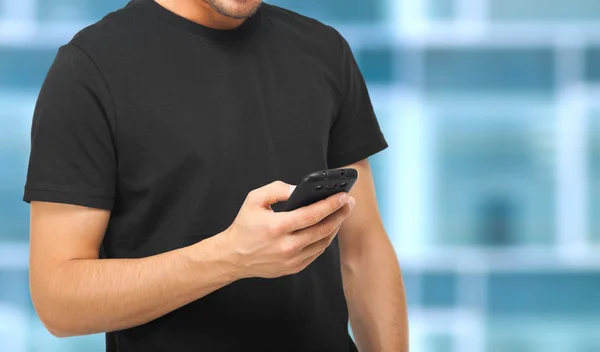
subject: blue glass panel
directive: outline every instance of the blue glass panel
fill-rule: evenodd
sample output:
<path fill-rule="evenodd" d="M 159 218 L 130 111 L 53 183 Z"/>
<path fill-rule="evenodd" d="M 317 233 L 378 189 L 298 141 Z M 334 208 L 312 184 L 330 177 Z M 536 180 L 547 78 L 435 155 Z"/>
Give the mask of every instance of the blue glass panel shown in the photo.
<path fill-rule="evenodd" d="M 374 22 L 383 18 L 383 1 L 355 1 L 349 2 L 345 0 L 330 0 L 328 1 L 314 0 L 294 1 L 288 0 L 269 0 L 268 3 L 279 6 L 298 12 L 302 14 L 328 23 L 353 22 Z"/>
<path fill-rule="evenodd" d="M 480 92 L 484 91 L 493 92 L 534 92 L 551 93 L 555 87 L 555 62 L 553 49 L 525 49 L 444 48 L 425 50 L 426 87 L 428 91 L 445 93 L 468 92 Z"/>
<path fill-rule="evenodd" d="M 419 294 L 421 286 L 420 280 L 421 276 L 421 273 L 416 272 L 408 270 L 403 271 L 403 280 L 406 292 L 407 300 L 409 306 L 413 306 L 420 302 L 420 294 Z"/>
<path fill-rule="evenodd" d="M 86 5 L 88 16 L 92 18 L 97 16 L 100 14 L 106 14 L 110 12 L 114 11 L 125 6 L 130 0 L 105 0 L 101 1 L 93 0 L 86 0 L 87 5 Z"/>
<path fill-rule="evenodd" d="M 425 273 L 422 277 L 421 287 L 422 293 L 422 305 L 429 307 L 453 307 L 456 303 L 456 278 L 454 274 L 440 273 Z"/>
<path fill-rule="evenodd" d="M 56 55 L 58 49 L 38 49 L 14 48 L 0 47 L 0 87 L 11 88 L 30 88 L 38 92 L 44 78 Z"/>
<path fill-rule="evenodd" d="M 540 316 L 561 314 L 566 316 L 573 315 L 596 315 L 600 314 L 600 272 L 578 272 L 564 271 L 566 272 L 491 274 L 488 283 L 488 309 L 493 314 L 536 315 Z"/>
<path fill-rule="evenodd" d="M 92 23 L 100 19 L 107 14 L 116 10 L 126 5 L 129 0 L 104 0 L 100 1 L 90 0 L 54 0 L 50 1 L 37 1 L 38 16 L 41 22 L 75 22 L 79 23 L 86 22 Z"/>
<path fill-rule="evenodd" d="M 393 76 L 395 59 L 393 49 L 389 47 L 382 47 L 384 48 L 372 49 L 363 49 L 356 52 L 355 56 L 365 79 L 368 83 L 387 84 L 391 84 L 393 81 Z"/>
<path fill-rule="evenodd" d="M 589 115 L 590 121 L 590 126 L 588 135 L 589 139 L 589 176 L 589 208 L 590 230 L 590 236 L 593 241 L 600 242 L 600 111 L 598 111 Z"/>
<path fill-rule="evenodd" d="M 486 344 L 488 352 L 591 352 L 600 350 L 600 337 L 597 332 L 600 327 L 600 318 L 587 316 L 537 316 L 533 315 L 527 316 L 506 316 L 490 317 L 487 324 Z"/>
<path fill-rule="evenodd" d="M 0 287 L 5 288 L 10 287 L 10 290 L 4 289 L 0 290 L 0 302 L 6 302 L 4 303 L 23 305 L 29 306 L 30 302 L 29 297 L 29 290 L 28 275 L 26 270 L 8 270 L 0 268 Z"/>
<path fill-rule="evenodd" d="M 368 158 L 372 170 L 374 181 L 376 188 L 376 192 L 378 195 L 378 202 L 380 206 L 388 201 L 385 190 L 387 185 L 386 183 L 387 181 L 386 173 L 389 169 L 389 165 L 387 165 L 387 159 L 386 155 L 390 150 L 385 150 L 377 154 Z M 389 116 L 382 114 L 378 114 L 378 118 L 380 121 L 389 118 Z M 384 130 L 384 125 L 380 127 Z"/>
<path fill-rule="evenodd" d="M 52 22 L 56 23 L 61 22 L 65 23 L 72 22 L 79 22 L 92 20 L 88 14 L 85 1 L 75 0 L 54 0 L 52 1 L 39 1 L 37 8 L 38 17 L 41 22 Z M 96 16 L 100 16 L 100 14 L 96 14 Z"/>
<path fill-rule="evenodd" d="M 454 340 L 452 336 L 448 334 L 440 335 L 442 334 L 431 334 L 433 335 L 428 335 L 426 340 L 425 345 L 424 351 L 439 352 L 454 352 L 453 346 L 454 344 Z"/>
<path fill-rule="evenodd" d="M 523 121 L 532 118 L 526 115 L 521 119 L 490 106 L 487 112 L 456 114 L 448 113 L 438 118 L 439 130 L 436 141 L 439 162 L 436 174 L 436 204 L 439 221 L 436 241 L 443 244 L 480 244 L 502 246 L 525 243 L 550 244 L 553 237 L 553 222 L 547 220 L 554 218 L 554 182 L 551 169 L 546 161 L 549 156 L 539 147 L 535 132 L 523 127 Z"/>
<path fill-rule="evenodd" d="M 585 77 L 587 81 L 594 82 L 600 82 L 600 47 L 594 47 L 592 48 L 588 48 L 585 52 Z"/>
<path fill-rule="evenodd" d="M 32 84 L 32 94 L 13 96 L 9 90 L 0 90 L 0 225 L 0 246 L 3 240 L 27 242 L 29 230 L 29 208 L 22 200 L 28 161 L 30 130 L 35 92 L 40 88 Z M 17 77 L 6 77 L 16 81 Z"/>
<path fill-rule="evenodd" d="M 428 15 L 431 19 L 442 20 L 450 20 L 456 16 L 456 0 L 427 0 L 427 11 Z"/>
<path fill-rule="evenodd" d="M 0 189 L 0 198 L 3 202 L 0 202 L 0 221 L 3 225 L 0 229 L 0 241 L 27 241 L 29 232 L 29 209 L 27 204 L 22 201 L 24 183 L 26 182 L 24 177 L 16 182 L 10 182 L 11 189 L 6 188 Z M 8 164 L 7 161 L 0 158 L 0 166 L 5 165 L 17 165 L 16 163 Z"/>
<path fill-rule="evenodd" d="M 540 21 L 591 21 L 600 19 L 600 3 L 596 0 L 572 0 L 568 1 L 560 0 L 530 0 L 526 1 L 518 0 L 489 0 L 489 13 L 492 21 L 529 21 L 533 20 Z"/>

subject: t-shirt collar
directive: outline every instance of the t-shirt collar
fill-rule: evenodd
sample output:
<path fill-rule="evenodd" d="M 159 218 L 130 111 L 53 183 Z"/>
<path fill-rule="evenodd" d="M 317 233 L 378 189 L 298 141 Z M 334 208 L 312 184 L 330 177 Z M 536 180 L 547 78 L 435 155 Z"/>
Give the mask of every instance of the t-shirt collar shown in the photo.
<path fill-rule="evenodd" d="M 239 26 L 233 29 L 227 30 L 221 30 L 208 27 L 183 17 L 168 10 L 153 0 L 137 0 L 138 5 L 144 8 L 149 13 L 156 17 L 160 17 L 185 30 L 199 36 L 203 37 L 208 40 L 216 42 L 224 42 L 241 40 L 246 37 L 256 29 L 260 23 L 262 15 L 262 10 L 260 6 L 256 13 L 247 19 Z"/>

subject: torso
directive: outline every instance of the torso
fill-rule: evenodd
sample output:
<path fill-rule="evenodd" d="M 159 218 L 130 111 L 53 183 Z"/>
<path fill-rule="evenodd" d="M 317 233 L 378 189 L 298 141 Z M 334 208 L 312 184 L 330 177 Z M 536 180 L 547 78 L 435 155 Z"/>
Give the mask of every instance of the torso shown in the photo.
<path fill-rule="evenodd" d="M 327 168 L 328 139 L 337 106 L 334 58 L 327 55 L 327 36 L 314 43 L 300 32 L 316 26 L 307 20 L 296 18 L 290 28 L 280 26 L 280 17 L 292 16 L 265 4 L 257 27 L 242 40 L 224 43 L 210 41 L 158 16 L 156 6 L 134 4 L 104 20 L 105 31 L 115 31 L 113 43 L 107 44 L 98 36 L 81 34 L 75 41 L 91 55 L 108 83 L 114 103 L 114 127 L 118 166 L 117 197 L 102 248 L 108 258 L 139 258 L 187 246 L 219 233 L 230 225 L 249 191 L 276 180 L 296 184 L 304 174 Z M 108 351 L 241 351 L 250 346 L 258 351 L 348 351 L 351 345 L 347 332 L 347 313 L 342 287 L 337 239 L 326 252 L 302 273 L 276 280 L 248 279 L 237 282 L 146 325 L 107 335 Z M 124 18 L 133 21 L 126 26 Z"/>

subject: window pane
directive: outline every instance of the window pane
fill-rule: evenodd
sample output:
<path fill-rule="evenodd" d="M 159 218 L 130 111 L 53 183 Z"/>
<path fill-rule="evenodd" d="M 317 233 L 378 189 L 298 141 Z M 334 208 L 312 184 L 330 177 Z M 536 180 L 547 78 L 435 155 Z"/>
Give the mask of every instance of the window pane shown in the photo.
<path fill-rule="evenodd" d="M 424 351 L 429 352 L 453 352 L 454 339 L 451 335 L 447 334 L 430 334 L 426 339 L 424 344 L 425 346 Z"/>
<path fill-rule="evenodd" d="M 456 16 L 456 0 L 427 0 L 427 11 L 428 15 L 431 19 L 442 20 L 450 20 Z"/>
<path fill-rule="evenodd" d="M 5 88 L 30 88 L 35 90 L 39 90 L 45 76 L 56 55 L 57 49 L 16 48 L 0 47 L 0 89 Z"/>
<path fill-rule="evenodd" d="M 507 91 L 513 93 L 523 92 L 527 93 L 532 92 L 550 93 L 555 89 L 554 56 L 553 49 L 515 49 L 458 48 L 444 49 L 430 49 L 425 52 L 426 84 L 427 90 L 431 92 L 498 92 Z"/>
<path fill-rule="evenodd" d="M 330 0 L 326 1 L 318 0 L 290 1 L 282 0 L 274 0 L 268 2 L 300 13 L 306 16 L 312 17 L 328 23 L 353 22 L 374 22 L 383 19 L 383 1 L 365 1 L 349 2 L 345 0 Z"/>
<path fill-rule="evenodd" d="M 448 273 L 426 273 L 428 274 L 423 274 L 421 283 L 422 297 L 422 305 L 430 307 L 453 307 L 456 303 L 456 276 Z"/>
<path fill-rule="evenodd" d="M 100 19 L 105 15 L 126 5 L 129 0 L 104 0 L 100 1 L 92 0 L 54 0 L 50 1 L 37 1 L 38 17 L 41 22 L 75 22 L 79 23 L 96 21 Z"/>
<path fill-rule="evenodd" d="M 85 0 L 88 17 L 95 19 L 98 15 L 103 16 L 103 15 L 121 8 L 125 6 L 130 0 L 104 0 L 100 1 L 94 0 Z"/>
<path fill-rule="evenodd" d="M 0 216 L 0 245 L 5 241 L 27 241 L 29 229 L 29 206 L 20 199 L 22 199 L 28 162 L 32 113 L 37 93 L 21 94 L 16 94 L 10 91 L 0 89 Z M 4 59 L 0 57 L 0 62 Z"/>
<path fill-rule="evenodd" d="M 600 82 L 600 48 L 595 47 L 593 48 L 588 48 L 585 52 L 585 58 L 586 62 L 585 67 L 585 77 L 587 81 L 592 82 Z"/>
<path fill-rule="evenodd" d="M 420 288 L 421 284 L 420 283 L 421 273 L 410 270 L 404 270 L 402 275 L 406 293 L 407 298 L 407 302 L 410 307 L 415 306 L 420 300 L 420 292 L 421 292 Z"/>
<path fill-rule="evenodd" d="M 5 288 L 10 286 L 11 290 L 0 290 L 0 303 L 2 304 L 30 306 L 29 293 L 29 288 L 27 271 L 25 270 L 0 269 L 0 287 Z"/>
<path fill-rule="evenodd" d="M 530 0 L 526 1 L 518 0 L 489 0 L 489 13 L 492 20 L 499 21 L 528 21 L 532 20 L 545 21 L 569 21 L 596 20 L 600 19 L 600 2 L 596 0 L 572 0 L 568 1 L 560 0 Z"/>
<path fill-rule="evenodd" d="M 600 242 L 600 110 L 590 115 L 589 144 L 590 145 L 589 154 L 589 197 L 590 214 L 589 218 L 591 223 L 590 226 L 590 232 L 592 240 L 596 242 Z"/>
<path fill-rule="evenodd" d="M 368 83 L 387 84 L 391 84 L 394 77 L 394 54 L 392 48 L 389 47 L 369 49 L 356 50 L 356 59 L 359 65 L 365 79 Z"/>
<path fill-rule="evenodd" d="M 536 315 L 540 317 L 561 315 L 570 316 L 598 316 L 600 312 L 600 301 L 596 298 L 600 297 L 600 272 L 577 272 L 565 271 L 566 272 L 493 274 L 489 277 L 488 296 L 488 308 L 491 313 L 498 315 L 520 315 L 527 316 Z"/>
<path fill-rule="evenodd" d="M 579 352 L 594 352 L 600 350 L 600 338 L 597 332 L 600 327 L 600 318 L 569 317 L 531 317 L 527 318 L 491 318 L 487 325 L 488 331 L 486 344 L 488 352 L 564 352 L 568 351 Z"/>
<path fill-rule="evenodd" d="M 519 244 L 551 244 L 554 229 L 553 222 L 547 219 L 554 219 L 554 189 L 551 136 L 541 126 L 547 126 L 553 115 L 546 109 L 531 106 L 497 98 L 495 102 L 482 103 L 479 108 L 467 109 L 472 102 L 467 98 L 451 104 L 439 104 L 436 108 L 436 150 L 437 160 L 435 190 L 437 226 L 435 241 L 440 244 L 472 244 L 505 246 Z"/>

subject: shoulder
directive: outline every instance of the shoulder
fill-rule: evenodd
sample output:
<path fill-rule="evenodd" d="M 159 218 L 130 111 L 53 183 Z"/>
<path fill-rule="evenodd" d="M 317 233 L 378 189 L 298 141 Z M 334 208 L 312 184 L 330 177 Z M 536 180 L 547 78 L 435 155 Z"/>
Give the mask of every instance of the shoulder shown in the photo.
<path fill-rule="evenodd" d="M 293 11 L 269 4 L 263 3 L 263 10 L 266 15 L 267 19 L 274 28 L 276 30 L 284 35 L 292 36 L 296 39 L 313 43 L 335 53 L 340 49 L 345 40 L 339 32 L 334 28 L 313 18 L 305 16 Z"/>
<path fill-rule="evenodd" d="M 68 44 L 76 47 L 91 57 L 102 56 L 103 53 L 109 53 L 113 54 L 121 48 L 126 48 L 139 41 L 140 37 L 145 35 L 147 27 L 140 25 L 142 21 L 136 1 L 132 1 L 124 7 L 114 12 L 108 14 L 99 21 L 81 30 L 70 40 Z"/>
<path fill-rule="evenodd" d="M 262 9 L 267 16 L 279 25 L 282 25 L 289 28 L 300 28 L 323 33 L 331 33 L 333 28 L 315 19 L 281 7 L 270 4 L 264 3 L 261 5 Z"/>

